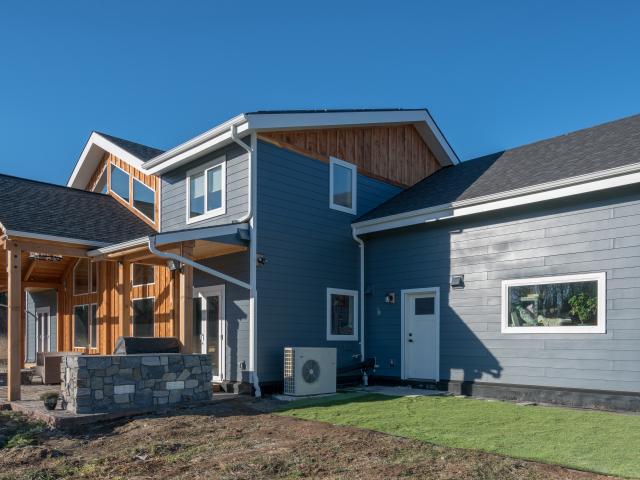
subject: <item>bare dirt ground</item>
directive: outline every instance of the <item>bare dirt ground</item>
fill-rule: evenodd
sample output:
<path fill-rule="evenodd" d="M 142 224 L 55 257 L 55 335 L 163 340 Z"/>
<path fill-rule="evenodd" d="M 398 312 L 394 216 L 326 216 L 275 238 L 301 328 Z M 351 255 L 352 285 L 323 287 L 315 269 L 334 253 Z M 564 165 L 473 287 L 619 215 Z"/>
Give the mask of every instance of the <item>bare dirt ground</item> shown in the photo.
<path fill-rule="evenodd" d="M 271 414 L 276 402 L 266 400 L 258 401 L 247 398 L 236 398 L 225 402 L 202 408 L 178 411 L 174 415 L 140 417 L 107 425 L 95 426 L 76 433 L 65 433 L 34 428 L 15 415 L 0 415 L 0 479 L 56 479 L 60 478 L 123 479 L 175 478 L 194 479 L 338 478 L 365 479 L 413 477 L 427 479 L 545 479 L 590 480 L 610 478 L 582 472 L 476 452 L 448 448 L 357 429 L 303 421 Z"/>

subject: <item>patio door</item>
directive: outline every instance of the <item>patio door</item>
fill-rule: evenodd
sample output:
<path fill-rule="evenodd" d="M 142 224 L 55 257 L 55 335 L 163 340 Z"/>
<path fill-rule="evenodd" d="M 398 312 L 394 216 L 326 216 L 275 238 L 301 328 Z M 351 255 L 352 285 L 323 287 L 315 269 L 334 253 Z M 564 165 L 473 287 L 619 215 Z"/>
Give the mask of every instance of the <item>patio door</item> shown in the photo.
<path fill-rule="evenodd" d="M 212 367 L 212 381 L 221 381 L 225 379 L 225 351 L 226 325 L 224 314 L 224 285 L 194 289 L 193 308 L 193 322 L 194 348 L 204 354 L 209 355 Z"/>
<path fill-rule="evenodd" d="M 402 377 L 406 379 L 417 379 L 439 381 L 439 287 L 427 289 L 402 290 L 402 312 L 403 318 L 402 327 L 402 348 L 403 354 Z"/>
<path fill-rule="evenodd" d="M 50 312 L 50 307 L 42 307 L 36 309 L 36 352 L 50 352 L 51 325 Z"/>

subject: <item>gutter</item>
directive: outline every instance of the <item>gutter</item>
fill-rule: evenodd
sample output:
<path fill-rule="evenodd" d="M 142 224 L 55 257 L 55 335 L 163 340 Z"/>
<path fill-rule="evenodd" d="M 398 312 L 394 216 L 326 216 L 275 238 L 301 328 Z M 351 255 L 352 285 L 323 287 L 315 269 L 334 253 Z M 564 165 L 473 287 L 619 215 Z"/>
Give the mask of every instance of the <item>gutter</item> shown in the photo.
<path fill-rule="evenodd" d="M 357 242 L 359 247 L 360 268 L 359 301 L 359 318 L 358 320 L 360 324 L 360 361 L 364 363 L 365 357 L 365 335 L 364 294 L 365 273 L 364 272 L 364 250 L 365 246 L 364 241 L 357 236 L 354 228 L 352 226 L 352 236 L 355 242 Z M 366 381 L 362 382 L 366 385 Z"/>

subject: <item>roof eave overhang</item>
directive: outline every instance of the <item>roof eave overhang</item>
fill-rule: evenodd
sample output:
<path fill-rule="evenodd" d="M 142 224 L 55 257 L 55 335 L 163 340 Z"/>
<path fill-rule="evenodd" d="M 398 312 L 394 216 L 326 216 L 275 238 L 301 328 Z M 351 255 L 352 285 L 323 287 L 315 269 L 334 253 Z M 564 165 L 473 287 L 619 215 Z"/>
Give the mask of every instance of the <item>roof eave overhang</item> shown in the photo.
<path fill-rule="evenodd" d="M 361 235 L 423 224 L 448 219 L 493 211 L 593 192 L 601 191 L 640 183 L 640 163 L 606 170 L 524 188 L 431 207 L 353 223 L 352 227 L 356 235 Z"/>
<path fill-rule="evenodd" d="M 236 126 L 238 135 L 246 135 L 253 132 L 261 132 L 339 127 L 373 126 L 395 124 L 413 124 L 442 166 L 459 164 L 458 158 L 427 109 L 415 110 L 387 111 L 374 111 L 287 113 L 251 113 L 238 115 L 202 134 L 146 162 L 142 168 L 152 174 L 162 174 L 232 142 L 231 127 Z"/>
<path fill-rule="evenodd" d="M 86 144 L 67 183 L 68 187 L 84 189 L 94 173 L 105 153 L 110 153 L 131 165 L 135 168 L 140 169 L 145 162 L 96 132 L 92 132 Z"/>
<path fill-rule="evenodd" d="M 54 242 L 75 245 L 92 248 L 101 248 L 109 245 L 108 243 L 83 239 L 52 235 L 6 229 L 0 225 L 3 232 L 3 237 L 10 240 L 19 238 L 47 242 Z"/>

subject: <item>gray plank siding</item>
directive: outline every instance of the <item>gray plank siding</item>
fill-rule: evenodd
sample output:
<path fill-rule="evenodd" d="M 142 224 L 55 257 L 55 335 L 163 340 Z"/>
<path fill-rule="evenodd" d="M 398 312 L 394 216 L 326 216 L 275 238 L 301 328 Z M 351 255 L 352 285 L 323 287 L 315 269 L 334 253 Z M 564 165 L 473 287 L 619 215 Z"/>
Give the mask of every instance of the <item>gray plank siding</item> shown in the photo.
<path fill-rule="evenodd" d="M 57 351 L 57 296 L 55 290 L 44 290 L 39 292 L 25 292 L 26 302 L 25 308 L 26 312 L 25 324 L 26 330 L 25 340 L 26 344 L 25 355 L 25 362 L 32 363 L 36 362 L 37 344 L 36 308 L 46 307 L 50 307 L 51 330 L 49 333 L 49 345 L 50 351 Z"/>
<path fill-rule="evenodd" d="M 249 327 L 248 323 L 249 297 L 248 290 L 202 272 L 195 269 L 194 274 L 194 288 L 221 285 L 225 285 L 225 317 L 227 326 L 226 337 L 226 366 L 225 379 L 233 381 L 249 381 L 247 371 L 249 364 Z M 243 281 L 249 282 L 249 256 L 247 251 L 238 253 L 200 260 L 202 264 Z"/>
<path fill-rule="evenodd" d="M 441 291 L 441 379 L 639 392 L 640 388 L 640 194 L 625 189 L 602 194 L 453 220 L 370 235 L 366 239 L 366 282 L 372 293 L 366 299 L 366 353 L 377 358 L 377 374 L 399 377 L 401 368 L 400 301 L 392 305 L 384 303 L 384 293 L 403 289 L 439 286 Z M 501 334 L 501 282 L 506 279 L 597 272 L 607 273 L 607 334 Z M 448 284 L 450 274 L 465 274 L 465 289 L 451 290 Z"/>
<path fill-rule="evenodd" d="M 161 205 L 161 228 L 162 232 L 219 225 L 229 223 L 247 213 L 248 202 L 248 154 L 239 146 L 234 143 L 204 156 L 167 173 L 162 176 Z M 186 224 L 186 175 L 189 170 L 196 168 L 220 157 L 226 158 L 226 213 L 217 217 L 207 219 L 193 223 Z"/>
<path fill-rule="evenodd" d="M 338 364 L 343 365 L 356 361 L 352 356 L 360 352 L 359 341 L 326 341 L 326 288 L 359 289 L 359 248 L 352 238 L 350 224 L 357 216 L 329 209 L 329 164 L 262 142 L 258 142 L 257 245 L 258 253 L 265 256 L 267 263 L 257 270 L 258 309 L 257 336 L 259 381 L 263 382 L 282 381 L 283 346 L 338 347 Z M 397 193 L 399 188 L 359 175 L 357 189 L 358 214 L 365 212 Z"/>

